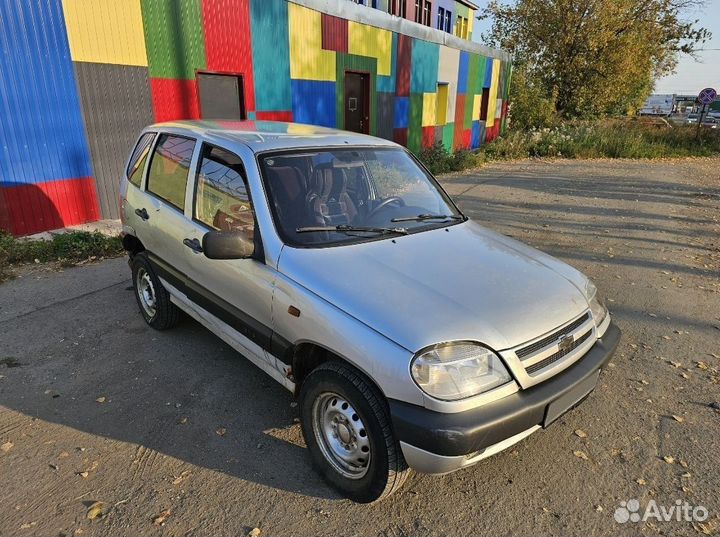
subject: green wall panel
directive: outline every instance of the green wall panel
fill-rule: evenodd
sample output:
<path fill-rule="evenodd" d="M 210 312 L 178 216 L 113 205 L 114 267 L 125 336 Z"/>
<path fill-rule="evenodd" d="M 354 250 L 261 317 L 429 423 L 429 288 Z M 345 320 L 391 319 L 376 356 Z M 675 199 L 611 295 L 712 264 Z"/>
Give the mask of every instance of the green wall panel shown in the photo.
<path fill-rule="evenodd" d="M 422 124 L 423 102 L 423 93 L 411 93 L 410 98 L 410 112 L 408 134 L 408 149 L 417 155 L 421 151 L 422 141 Z"/>
<path fill-rule="evenodd" d="M 286 111 L 292 109 L 292 100 L 290 76 L 289 34 L 288 15 L 288 5 L 286 0 L 251 0 L 250 7 L 253 56 L 253 68 L 255 89 L 256 109 L 260 111 Z"/>
<path fill-rule="evenodd" d="M 443 128 L 443 136 L 442 141 L 443 145 L 448 151 L 452 152 L 453 148 L 453 143 L 455 127 L 455 123 L 447 123 Z"/>
<path fill-rule="evenodd" d="M 143 22 L 149 66 L 149 75 L 154 78 L 195 79 L 195 69 L 205 69 L 206 63 L 200 0 L 141 0 Z"/>
<path fill-rule="evenodd" d="M 472 119 L 474 101 L 475 95 L 481 94 L 481 76 L 484 76 L 484 61 L 481 63 L 481 56 L 474 54 L 469 54 L 468 79 L 463 127 L 465 129 L 470 129 L 472 126 Z"/>

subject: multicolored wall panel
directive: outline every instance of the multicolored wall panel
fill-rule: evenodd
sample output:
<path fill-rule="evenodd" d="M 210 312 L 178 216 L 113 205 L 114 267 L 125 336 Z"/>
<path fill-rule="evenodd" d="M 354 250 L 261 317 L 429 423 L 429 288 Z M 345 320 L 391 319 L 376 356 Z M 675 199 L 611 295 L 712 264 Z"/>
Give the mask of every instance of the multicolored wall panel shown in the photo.
<path fill-rule="evenodd" d="M 347 73 L 359 74 L 366 85 L 367 119 L 362 124 L 367 133 L 396 141 L 417 153 L 438 143 L 450 150 L 473 149 L 498 136 L 504 130 L 511 70 L 508 54 L 344 0 L 62 0 L 27 2 L 0 0 L 1 99 L 0 225 L 18 235 L 94 219 L 118 217 L 118 183 L 126 160 L 139 131 L 150 122 L 203 118 L 203 96 L 198 77 L 234 76 L 240 86 L 239 114 L 250 120 L 276 120 L 344 128 L 349 103 L 344 91 Z"/>
<path fill-rule="evenodd" d="M 99 214 L 95 184 L 92 175 L 89 152 L 61 4 L 53 1 L 33 2 L 2 0 L 0 4 L 0 184 L 0 226 L 18 236 L 98 219 Z"/>

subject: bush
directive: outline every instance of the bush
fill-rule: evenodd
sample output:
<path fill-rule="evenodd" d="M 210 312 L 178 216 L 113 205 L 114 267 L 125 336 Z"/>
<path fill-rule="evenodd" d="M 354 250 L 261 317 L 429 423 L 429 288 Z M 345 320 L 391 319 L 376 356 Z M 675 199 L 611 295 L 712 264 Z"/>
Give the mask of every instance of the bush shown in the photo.
<path fill-rule="evenodd" d="M 526 131 L 512 131 L 482 148 L 482 154 L 486 160 L 501 160 L 536 157 L 591 158 L 659 158 L 720 156 L 720 131 L 713 129 L 702 129 L 698 132 L 695 126 L 685 125 L 672 127 L 665 124 L 656 124 L 634 120 L 607 120 L 594 122 L 569 122 L 553 128 L 533 129 Z"/>
<path fill-rule="evenodd" d="M 115 257 L 123 253 L 122 243 L 119 236 L 111 237 L 96 231 L 91 233 L 82 231 L 54 234 L 50 240 L 36 240 L 18 239 L 0 230 L 0 281 L 8 276 L 9 265 L 39 262 L 59 261 L 62 265 L 71 265 L 81 261 L 93 258 Z"/>
<path fill-rule="evenodd" d="M 419 156 L 420 161 L 426 166 L 431 173 L 436 174 L 450 173 L 478 167 L 483 163 L 482 157 L 479 153 L 465 150 L 460 150 L 453 153 L 449 152 L 441 142 L 437 142 L 431 147 L 422 150 Z"/>

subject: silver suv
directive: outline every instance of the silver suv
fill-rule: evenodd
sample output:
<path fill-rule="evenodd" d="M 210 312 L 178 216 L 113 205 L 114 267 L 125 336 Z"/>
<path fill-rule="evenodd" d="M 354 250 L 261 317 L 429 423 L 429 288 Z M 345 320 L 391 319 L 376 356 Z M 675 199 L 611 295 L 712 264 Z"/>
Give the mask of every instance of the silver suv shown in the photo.
<path fill-rule="evenodd" d="M 212 331 L 298 397 L 302 432 L 314 465 L 327 481 L 356 502 L 372 502 L 390 494 L 402 485 L 410 470 L 441 475 L 469 466 L 510 446 L 557 419 L 593 391 L 600 372 L 616 348 L 620 335 L 592 282 L 577 270 L 539 251 L 482 227 L 465 217 L 431 175 L 403 147 L 374 137 L 303 125 L 267 122 L 179 122 L 151 125 L 142 134 L 130 158 L 121 187 L 123 231 L 138 305 L 147 323 L 160 331 L 176 325 L 183 311 Z"/>

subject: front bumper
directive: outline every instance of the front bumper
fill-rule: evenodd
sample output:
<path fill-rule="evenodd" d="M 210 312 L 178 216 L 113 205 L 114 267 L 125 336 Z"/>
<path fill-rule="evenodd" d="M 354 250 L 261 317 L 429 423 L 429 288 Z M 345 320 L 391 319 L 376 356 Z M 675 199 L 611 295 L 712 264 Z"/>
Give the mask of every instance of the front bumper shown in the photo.
<path fill-rule="evenodd" d="M 616 349 L 621 335 L 619 328 L 612 322 L 600 340 L 576 363 L 557 375 L 539 384 L 480 407 L 459 413 L 441 413 L 397 400 L 389 400 L 390 411 L 395 432 L 409 466 L 422 473 L 443 474 L 462 468 L 498 452 L 521 440 L 541 427 L 546 427 L 561 415 L 584 399 L 594 389 L 599 371 L 609 361 Z"/>

